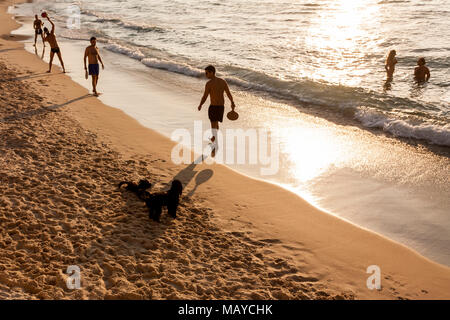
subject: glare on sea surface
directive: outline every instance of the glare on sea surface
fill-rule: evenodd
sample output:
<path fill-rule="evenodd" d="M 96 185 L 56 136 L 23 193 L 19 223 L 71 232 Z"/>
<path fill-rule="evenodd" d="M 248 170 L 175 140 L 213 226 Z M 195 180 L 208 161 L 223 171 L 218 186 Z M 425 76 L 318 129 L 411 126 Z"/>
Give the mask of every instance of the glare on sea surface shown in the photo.
<path fill-rule="evenodd" d="M 381 38 L 377 27 L 380 22 L 378 1 L 370 0 L 361 1 L 347 0 L 334 0 L 327 3 L 328 10 L 321 10 L 311 24 L 308 31 L 308 35 L 304 43 L 311 54 L 314 70 L 307 70 L 300 66 L 302 57 L 299 57 L 299 61 L 293 64 L 292 71 L 299 72 L 304 72 L 303 76 L 316 80 L 352 86 L 358 85 L 369 70 L 361 69 L 362 62 L 379 42 Z"/>
<path fill-rule="evenodd" d="M 287 161 L 291 163 L 291 176 L 298 182 L 305 183 L 319 176 L 328 170 L 329 168 L 338 166 L 341 163 L 346 162 L 349 154 L 339 138 L 333 135 L 333 132 L 325 128 L 315 128 L 308 126 L 298 126 L 287 128 L 281 128 L 273 133 L 282 141 L 288 141 L 280 146 L 281 152 L 288 157 Z"/>

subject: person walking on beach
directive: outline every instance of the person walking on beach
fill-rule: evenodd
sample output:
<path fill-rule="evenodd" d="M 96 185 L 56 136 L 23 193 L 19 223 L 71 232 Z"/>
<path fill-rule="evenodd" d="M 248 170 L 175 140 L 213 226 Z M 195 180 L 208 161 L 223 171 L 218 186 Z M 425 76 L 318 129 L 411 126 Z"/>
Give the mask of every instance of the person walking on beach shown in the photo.
<path fill-rule="evenodd" d="M 93 36 L 90 40 L 91 45 L 85 49 L 84 59 L 84 64 L 86 76 L 86 80 L 88 78 L 88 74 L 91 75 L 92 79 L 93 92 L 95 96 L 98 96 L 97 87 L 100 69 L 99 66 L 99 60 L 102 65 L 103 70 L 104 69 L 104 65 L 100 55 L 99 50 L 96 44 L 97 39 Z M 86 66 L 86 57 L 88 60 L 88 69 Z"/>
<path fill-rule="evenodd" d="M 57 54 L 63 69 L 63 73 L 67 72 L 65 70 L 64 63 L 62 58 L 60 49 L 57 42 L 56 37 L 54 33 L 55 29 L 55 26 L 48 16 L 47 17 L 48 20 L 52 26 L 52 28 L 50 32 L 49 31 L 45 26 L 44 31 L 45 35 L 44 41 L 46 41 L 50 44 L 51 50 L 50 55 L 49 70 L 46 72 L 50 73 L 51 72 L 53 59 L 55 54 Z"/>
<path fill-rule="evenodd" d="M 199 106 L 198 105 L 198 110 L 201 111 L 203 105 L 207 99 L 208 96 L 210 96 L 210 106 L 208 110 L 208 114 L 211 125 L 213 136 L 210 140 L 213 144 L 212 155 L 213 158 L 215 155 L 216 149 L 218 146 L 216 142 L 217 138 L 217 132 L 219 129 L 219 122 L 223 121 L 225 99 L 224 101 L 224 93 L 226 93 L 228 97 L 231 102 L 231 107 L 234 112 L 235 107 L 236 107 L 232 96 L 228 86 L 227 82 L 223 79 L 216 77 L 216 70 L 214 66 L 210 65 L 205 68 L 205 75 L 209 80 L 206 84 L 204 93 Z"/>
<path fill-rule="evenodd" d="M 392 80 L 395 69 L 395 65 L 397 64 L 397 59 L 395 58 L 396 54 L 396 52 L 395 50 L 391 50 L 389 53 L 385 63 L 385 67 L 387 74 L 387 79 L 390 80 L 388 79 Z"/>
<path fill-rule="evenodd" d="M 35 32 L 34 47 L 36 47 L 36 44 L 38 36 L 39 35 L 41 36 L 44 47 L 45 47 L 45 44 L 43 32 L 42 28 L 44 24 L 43 23 L 38 17 L 38 15 L 35 15 L 35 19 L 33 25 Z"/>
<path fill-rule="evenodd" d="M 425 58 L 422 57 L 418 59 L 417 63 L 418 67 L 416 67 L 414 72 L 415 80 L 419 83 L 427 82 L 430 78 L 430 72 L 428 68 L 428 67 L 425 66 L 426 63 Z"/>

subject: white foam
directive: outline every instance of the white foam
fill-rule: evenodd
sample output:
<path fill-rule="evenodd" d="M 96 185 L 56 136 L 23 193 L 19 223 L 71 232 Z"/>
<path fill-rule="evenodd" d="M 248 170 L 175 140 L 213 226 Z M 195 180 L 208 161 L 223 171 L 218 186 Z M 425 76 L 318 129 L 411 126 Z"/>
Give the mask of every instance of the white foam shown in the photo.
<path fill-rule="evenodd" d="M 431 143 L 444 146 L 450 146 L 450 124 L 445 125 L 443 126 L 425 122 L 417 124 L 412 124 L 404 120 L 398 119 L 393 119 L 384 114 L 364 108 L 360 108 L 355 114 L 355 118 L 361 122 L 364 126 L 372 128 L 380 128 L 398 137 L 412 138 L 416 139 L 425 140 Z"/>
<path fill-rule="evenodd" d="M 113 42 L 109 42 L 111 43 L 106 44 L 104 48 L 113 52 L 114 52 L 126 55 L 129 57 L 140 61 L 145 58 L 145 56 L 139 49 L 123 46 Z"/>
<path fill-rule="evenodd" d="M 110 15 L 99 13 L 94 11 L 86 10 L 82 10 L 83 14 L 97 18 L 97 22 L 101 23 L 104 22 L 112 22 L 117 24 L 122 27 L 138 31 L 149 31 L 164 32 L 165 30 L 160 27 L 143 23 L 138 23 L 130 21 L 123 20 L 118 16 L 114 15 Z"/>
<path fill-rule="evenodd" d="M 150 67 L 169 71 L 190 76 L 195 77 L 200 77 L 204 72 L 200 69 L 192 67 L 186 64 L 181 63 L 168 60 L 163 60 L 152 58 L 146 58 L 141 61 L 144 65 Z"/>

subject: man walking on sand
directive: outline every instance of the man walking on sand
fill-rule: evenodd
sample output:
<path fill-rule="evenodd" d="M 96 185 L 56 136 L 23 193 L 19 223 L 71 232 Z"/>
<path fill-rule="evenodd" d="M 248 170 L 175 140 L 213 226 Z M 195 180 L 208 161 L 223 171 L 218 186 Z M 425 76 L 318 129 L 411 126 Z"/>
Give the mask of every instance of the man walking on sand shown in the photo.
<path fill-rule="evenodd" d="M 88 74 L 92 76 L 92 80 L 93 92 L 95 96 L 98 96 L 97 87 L 100 69 L 99 66 L 99 60 L 102 65 L 103 70 L 104 69 L 104 65 L 102 60 L 97 46 L 96 45 L 96 38 L 92 37 L 90 40 L 91 45 L 85 49 L 84 59 L 84 64 L 86 76 L 86 80 L 88 78 Z M 86 66 L 86 57 L 89 63 L 88 68 Z"/>
<path fill-rule="evenodd" d="M 203 105 L 207 99 L 208 95 L 210 96 L 210 106 L 208 112 L 209 119 L 211 123 L 212 133 L 213 131 L 213 137 L 211 137 L 211 141 L 213 144 L 212 156 L 213 158 L 218 147 L 217 143 L 215 143 L 217 139 L 217 132 L 219 129 L 219 122 L 223 122 L 224 108 L 225 101 L 224 100 L 224 91 L 228 97 L 231 102 L 231 107 L 234 112 L 235 107 L 236 107 L 232 96 L 226 81 L 222 79 L 215 76 L 216 70 L 214 66 L 210 65 L 205 68 L 205 75 L 209 80 L 206 84 L 204 93 L 199 106 L 197 110 L 201 111 Z"/>
<path fill-rule="evenodd" d="M 49 42 L 51 49 L 50 55 L 49 70 L 46 72 L 50 73 L 51 72 L 53 59 L 55 54 L 57 54 L 63 69 L 63 73 L 67 72 L 65 70 L 64 63 L 62 58 L 60 49 L 57 42 L 55 34 L 54 35 L 55 30 L 55 26 L 48 16 L 47 17 L 48 20 L 52 26 L 51 33 L 45 26 L 44 31 L 45 35 L 44 41 L 45 41 Z"/>
<path fill-rule="evenodd" d="M 43 32 L 42 28 L 44 24 L 43 23 L 38 17 L 38 15 L 35 15 L 35 20 L 33 24 L 33 25 L 35 32 L 34 47 L 36 47 L 36 44 L 38 36 L 39 35 L 41 36 L 43 43 L 44 48 L 45 46 L 45 44 Z"/>

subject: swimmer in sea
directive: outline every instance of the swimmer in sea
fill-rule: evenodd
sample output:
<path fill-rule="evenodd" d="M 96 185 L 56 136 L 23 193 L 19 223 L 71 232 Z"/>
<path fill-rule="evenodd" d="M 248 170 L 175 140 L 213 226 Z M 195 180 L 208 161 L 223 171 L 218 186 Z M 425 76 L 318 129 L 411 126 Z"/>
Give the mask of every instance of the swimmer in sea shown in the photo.
<path fill-rule="evenodd" d="M 389 53 L 385 63 L 385 69 L 387 73 L 387 78 L 392 80 L 395 69 L 395 65 L 397 64 L 397 59 L 395 58 L 396 54 L 396 52 L 395 50 L 391 50 Z"/>
<path fill-rule="evenodd" d="M 428 67 L 425 66 L 426 63 L 425 58 L 422 57 L 418 59 L 417 63 L 418 67 L 415 68 L 414 73 L 415 80 L 419 83 L 421 83 L 428 82 L 428 81 L 430 78 L 430 72 L 428 68 Z"/>

